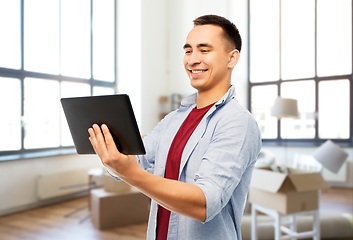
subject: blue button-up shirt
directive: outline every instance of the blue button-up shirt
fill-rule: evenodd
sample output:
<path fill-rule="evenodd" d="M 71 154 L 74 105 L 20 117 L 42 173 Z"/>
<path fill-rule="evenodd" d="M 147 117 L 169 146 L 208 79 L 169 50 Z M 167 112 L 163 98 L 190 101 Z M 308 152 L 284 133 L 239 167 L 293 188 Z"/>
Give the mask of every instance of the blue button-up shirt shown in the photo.
<path fill-rule="evenodd" d="M 261 145 L 260 132 L 256 122 L 250 113 L 237 102 L 233 85 L 226 94 L 208 111 L 191 136 L 183 151 L 179 173 L 179 181 L 194 184 L 200 187 L 205 194 L 207 213 L 206 219 L 203 223 L 172 212 L 170 218 L 168 239 L 193 240 L 203 239 L 201 240 L 213 239 L 232 240 L 241 239 L 241 225 L 242 217 L 253 170 Z M 196 93 L 183 100 L 179 109 L 167 115 L 144 139 L 144 143 L 146 150 L 146 155 L 137 157 L 140 166 L 150 172 L 162 177 L 164 176 L 166 161 L 169 149 L 174 137 L 187 116 L 196 105 Z M 147 240 L 155 240 L 157 210 L 157 203 L 152 200 L 148 227 Z"/>

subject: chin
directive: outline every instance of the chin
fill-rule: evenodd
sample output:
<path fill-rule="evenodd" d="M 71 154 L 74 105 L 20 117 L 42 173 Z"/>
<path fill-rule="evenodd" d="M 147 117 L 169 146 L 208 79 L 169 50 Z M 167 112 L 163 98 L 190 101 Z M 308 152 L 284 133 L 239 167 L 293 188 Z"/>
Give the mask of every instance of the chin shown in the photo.
<path fill-rule="evenodd" d="M 201 84 L 197 82 L 194 81 L 196 80 L 191 80 L 190 83 L 191 86 L 195 89 L 199 91 L 202 89 L 202 84 Z"/>

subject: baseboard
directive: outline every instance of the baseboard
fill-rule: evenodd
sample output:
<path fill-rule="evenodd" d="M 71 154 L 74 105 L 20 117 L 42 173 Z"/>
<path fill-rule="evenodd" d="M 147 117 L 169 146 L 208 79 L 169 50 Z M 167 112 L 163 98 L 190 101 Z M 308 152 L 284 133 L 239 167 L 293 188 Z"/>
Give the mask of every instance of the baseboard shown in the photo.
<path fill-rule="evenodd" d="M 0 216 L 3 216 L 16 213 L 33 209 L 47 206 L 74 199 L 83 197 L 88 196 L 88 191 L 84 191 L 86 192 L 81 192 L 76 194 L 72 194 L 65 196 L 53 198 L 51 199 L 43 200 L 33 203 L 13 208 L 0 211 Z"/>

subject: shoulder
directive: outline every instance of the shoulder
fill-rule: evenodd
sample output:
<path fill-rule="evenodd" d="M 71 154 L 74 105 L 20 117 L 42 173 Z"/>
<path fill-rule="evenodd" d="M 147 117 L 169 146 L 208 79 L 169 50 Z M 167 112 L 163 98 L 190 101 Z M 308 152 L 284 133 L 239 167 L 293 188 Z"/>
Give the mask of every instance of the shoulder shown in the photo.
<path fill-rule="evenodd" d="M 252 115 L 246 108 L 239 104 L 236 98 L 234 98 L 222 106 L 219 106 L 217 110 L 216 115 L 218 115 L 217 118 L 224 119 L 248 119 L 248 121 L 255 122 L 256 122 L 253 116 Z"/>
<path fill-rule="evenodd" d="M 213 115 L 210 120 L 211 126 L 214 126 L 215 131 L 219 131 L 237 135 L 236 136 L 249 134 L 254 137 L 259 138 L 261 135 L 260 130 L 256 121 L 252 114 L 244 107 L 240 105 L 236 99 L 233 99 L 228 102 L 215 111 Z"/>

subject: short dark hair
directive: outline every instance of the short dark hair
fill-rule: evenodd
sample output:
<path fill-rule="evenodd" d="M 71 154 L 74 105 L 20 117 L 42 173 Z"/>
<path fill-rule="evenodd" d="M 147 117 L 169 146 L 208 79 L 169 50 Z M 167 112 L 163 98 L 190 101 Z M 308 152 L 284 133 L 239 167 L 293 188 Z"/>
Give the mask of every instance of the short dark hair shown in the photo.
<path fill-rule="evenodd" d="M 234 47 L 236 49 L 240 52 L 242 43 L 241 37 L 237 28 L 234 23 L 223 17 L 215 15 L 205 15 L 197 18 L 193 21 L 194 25 L 195 28 L 195 26 L 204 25 L 213 25 L 221 27 L 223 31 L 225 37 Z"/>

